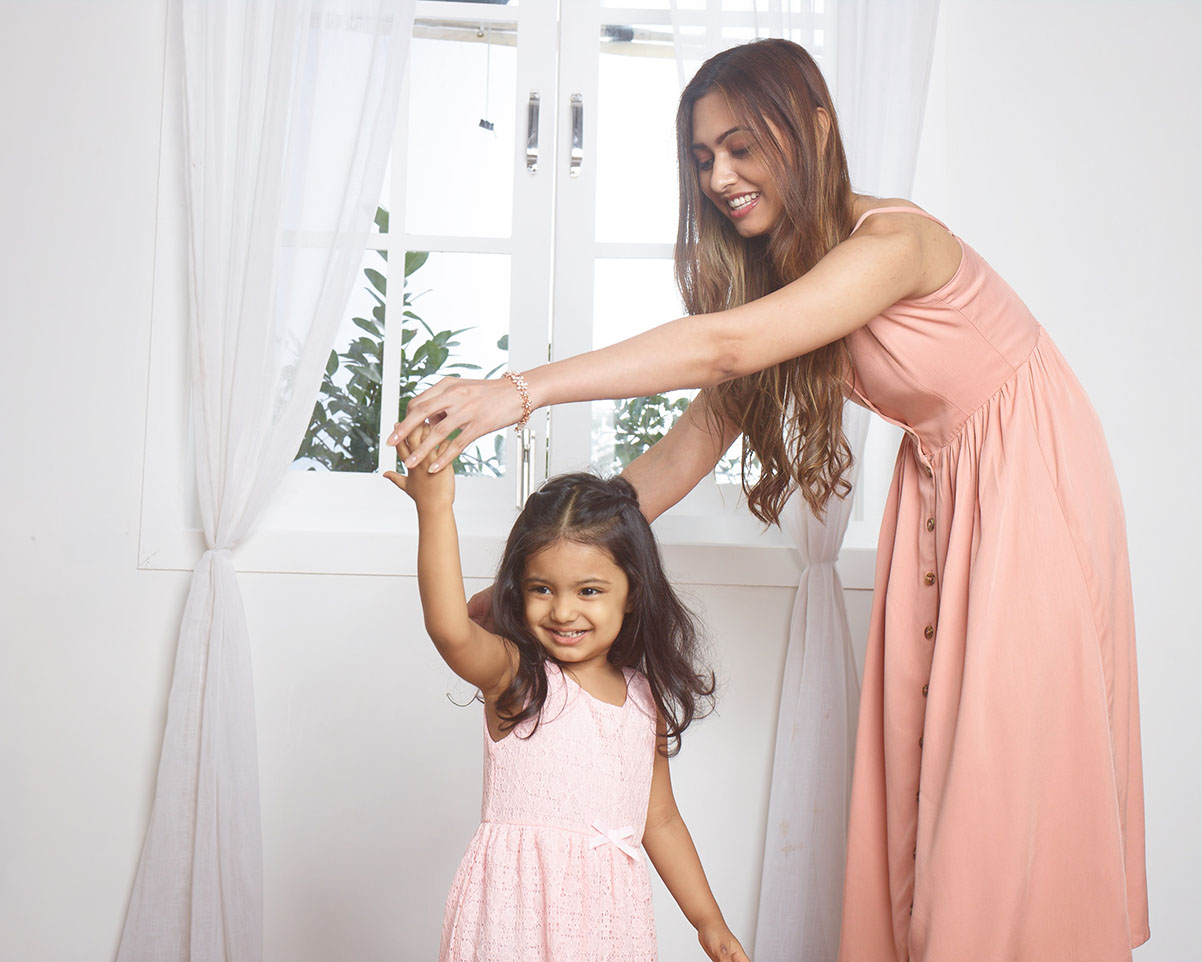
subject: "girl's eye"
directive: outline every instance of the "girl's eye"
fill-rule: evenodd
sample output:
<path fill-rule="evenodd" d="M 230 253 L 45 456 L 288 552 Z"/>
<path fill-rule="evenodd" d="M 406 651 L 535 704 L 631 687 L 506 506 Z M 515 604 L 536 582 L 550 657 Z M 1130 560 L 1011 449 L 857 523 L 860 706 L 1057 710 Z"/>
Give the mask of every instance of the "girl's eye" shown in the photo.
<path fill-rule="evenodd" d="M 545 594 L 549 593 L 549 587 L 542 585 L 534 585 L 528 589 L 531 594 Z"/>
<path fill-rule="evenodd" d="M 588 587 L 582 589 L 580 593 L 586 597 L 592 597 L 600 594 L 601 592 L 599 588 Z"/>

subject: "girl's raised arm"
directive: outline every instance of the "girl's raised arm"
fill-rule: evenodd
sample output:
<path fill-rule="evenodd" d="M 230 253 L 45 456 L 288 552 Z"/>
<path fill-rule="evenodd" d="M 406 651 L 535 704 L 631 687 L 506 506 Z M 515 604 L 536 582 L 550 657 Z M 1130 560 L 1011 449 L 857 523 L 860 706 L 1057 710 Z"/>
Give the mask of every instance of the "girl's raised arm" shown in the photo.
<path fill-rule="evenodd" d="M 643 836 L 643 845 L 659 875 L 686 917 L 697 931 L 700 944 L 713 962 L 749 962 L 749 958 L 727 925 L 710 888 L 694 844 L 676 805 L 672 790 L 666 749 L 665 726 L 662 716 L 658 720 L 658 739 L 646 825 Z"/>
<path fill-rule="evenodd" d="M 406 476 L 386 471 L 385 476 L 415 501 L 419 520 L 418 582 L 426 629 L 441 656 L 457 675 L 478 688 L 486 696 L 498 694 L 509 685 L 516 662 L 516 652 L 501 638 L 469 620 L 462 575 L 457 530 L 453 512 L 454 482 L 452 471 L 429 473 L 424 463 Z M 424 427 L 411 438 L 415 443 L 425 437 L 430 429 Z M 399 447 L 403 457 L 409 450 L 409 445 L 403 441 Z M 441 449 L 434 449 L 431 457 L 441 457 Z"/>
<path fill-rule="evenodd" d="M 931 245 L 926 227 L 910 223 L 918 217 L 878 217 L 833 249 L 808 273 L 767 296 L 729 310 L 677 319 L 611 346 L 525 371 L 533 407 L 576 401 L 646 396 L 674 389 L 708 387 L 810 352 L 855 330 L 900 299 L 935 289 L 931 276 L 944 262 L 945 249 Z M 415 465 L 455 430 L 461 432 L 431 464 L 432 471 L 444 467 L 474 439 L 519 420 L 524 412 L 521 396 L 508 380 L 487 381 L 446 378 L 409 404 L 407 417 L 392 431 L 390 445 L 407 436 L 427 418 L 434 426 L 429 436 L 414 448 L 406 464 Z"/>

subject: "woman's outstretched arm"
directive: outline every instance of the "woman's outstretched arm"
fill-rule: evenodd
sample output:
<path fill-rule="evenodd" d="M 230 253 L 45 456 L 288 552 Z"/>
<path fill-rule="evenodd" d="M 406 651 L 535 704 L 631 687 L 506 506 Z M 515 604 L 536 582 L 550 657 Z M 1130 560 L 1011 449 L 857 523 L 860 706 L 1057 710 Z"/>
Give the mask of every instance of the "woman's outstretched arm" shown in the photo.
<path fill-rule="evenodd" d="M 923 226 L 909 223 L 917 218 L 879 217 L 828 253 L 810 272 L 769 295 L 730 310 L 680 318 L 603 349 L 537 367 L 525 373 L 534 407 L 567 402 L 646 396 L 670 390 L 712 386 L 804 354 L 851 333 L 898 300 L 925 292 L 937 260 Z M 524 412 L 519 394 L 508 380 L 487 381 L 445 378 L 410 403 L 405 420 L 396 426 L 388 443 L 394 444 L 428 419 L 435 427 L 405 463 L 419 464 L 430 450 L 456 430 L 460 431 L 430 469 L 439 471 L 476 438 L 517 421 Z"/>
<path fill-rule="evenodd" d="M 711 471 L 739 434 L 738 426 L 713 410 L 707 389 L 699 393 L 665 436 L 627 466 L 621 474 L 636 488 L 642 513 L 650 522 L 676 504 Z"/>

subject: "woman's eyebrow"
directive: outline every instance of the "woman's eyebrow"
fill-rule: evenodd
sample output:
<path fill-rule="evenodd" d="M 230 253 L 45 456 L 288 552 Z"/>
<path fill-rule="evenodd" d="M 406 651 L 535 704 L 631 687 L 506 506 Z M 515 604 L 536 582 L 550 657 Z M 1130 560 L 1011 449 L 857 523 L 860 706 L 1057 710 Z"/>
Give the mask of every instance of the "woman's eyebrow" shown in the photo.
<path fill-rule="evenodd" d="M 729 136 L 734 133 L 746 129 L 741 126 L 736 126 L 727 130 L 717 137 L 715 143 L 719 146 Z M 707 150 L 711 149 L 707 145 L 698 143 L 691 144 L 691 150 Z"/>

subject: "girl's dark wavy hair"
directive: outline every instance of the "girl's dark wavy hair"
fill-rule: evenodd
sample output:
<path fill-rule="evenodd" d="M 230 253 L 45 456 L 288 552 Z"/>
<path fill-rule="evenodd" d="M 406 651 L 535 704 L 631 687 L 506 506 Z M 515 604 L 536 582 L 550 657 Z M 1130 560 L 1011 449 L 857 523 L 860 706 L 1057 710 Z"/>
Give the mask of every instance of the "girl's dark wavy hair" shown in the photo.
<path fill-rule="evenodd" d="M 663 572 L 658 545 L 640 509 L 635 489 L 621 477 L 605 479 L 584 472 L 553 477 L 529 498 L 510 533 L 499 568 L 492 598 L 492 613 L 497 633 L 514 646 L 520 658 L 512 680 L 496 704 L 505 731 L 531 718 L 536 726 L 548 692 L 543 663 L 550 657 L 525 623 L 524 577 L 527 558 L 557 541 L 566 540 L 606 550 L 629 581 L 628 609 L 618 635 L 608 653 L 609 664 L 638 669 L 647 677 L 654 700 L 666 723 L 667 755 L 678 752 L 681 734 L 693 720 L 712 710 L 715 684 L 713 672 L 698 667 L 698 628 L 693 615 L 680 601 Z"/>

